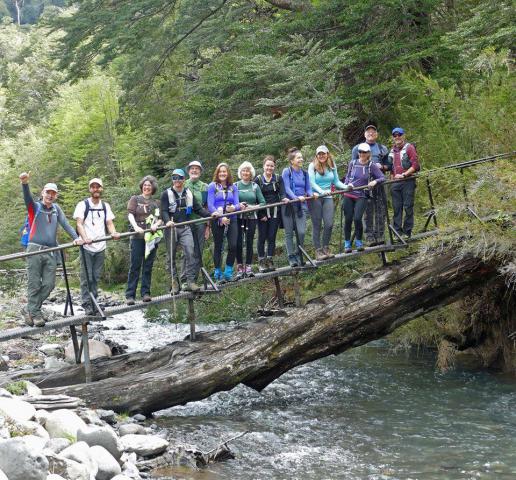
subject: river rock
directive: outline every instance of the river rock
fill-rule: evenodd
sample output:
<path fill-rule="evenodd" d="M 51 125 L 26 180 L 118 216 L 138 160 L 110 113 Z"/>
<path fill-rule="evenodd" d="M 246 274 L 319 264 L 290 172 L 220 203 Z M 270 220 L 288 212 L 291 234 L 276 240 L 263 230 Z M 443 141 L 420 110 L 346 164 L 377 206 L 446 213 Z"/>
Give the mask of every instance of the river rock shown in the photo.
<path fill-rule="evenodd" d="M 122 450 L 118 437 L 112 427 L 108 426 L 99 427 L 96 426 L 92 427 L 88 427 L 77 430 L 77 440 L 86 442 L 90 447 L 97 446 L 101 446 L 107 450 L 110 454 L 118 460 L 121 456 Z"/>
<path fill-rule="evenodd" d="M 127 452 L 133 452 L 143 457 L 157 455 L 165 451 L 170 442 L 160 437 L 153 435 L 143 435 L 129 434 L 122 437 L 120 440 L 123 450 Z"/>
<path fill-rule="evenodd" d="M 50 414 L 47 410 L 41 409 L 42 410 L 37 410 L 35 415 L 35 419 L 41 426 L 45 427 L 46 423 L 47 420 L 50 415 Z"/>
<path fill-rule="evenodd" d="M 86 428 L 86 424 L 84 422 L 78 415 L 71 411 L 66 409 L 61 409 L 51 412 L 46 421 L 45 427 L 51 438 L 62 437 L 71 437 L 75 439 L 77 438 L 77 431 L 80 429 Z"/>
<path fill-rule="evenodd" d="M 98 472 L 95 480 L 109 480 L 113 477 L 121 473 L 121 468 L 117 461 L 106 449 L 101 446 L 96 446 L 90 447 L 90 452 L 92 457 L 98 466 Z"/>
<path fill-rule="evenodd" d="M 0 480 L 9 480 L 5 474 L 1 469 L 0 472 Z"/>
<path fill-rule="evenodd" d="M 21 438 L 5 440 L 0 442 L 0 468 L 5 474 L 9 480 L 46 480 L 49 463 L 46 457 L 42 454 L 41 450 L 37 451 L 33 451 L 25 444 Z"/>
<path fill-rule="evenodd" d="M 10 392 L 3 388 L 0 388 L 0 398 L 12 398 L 13 396 Z"/>
<path fill-rule="evenodd" d="M 29 403 L 15 398 L 4 398 L 0 398 L 0 415 L 5 416 L 17 421 L 26 421 L 31 420 L 34 416 L 36 412 L 35 408 Z"/>
<path fill-rule="evenodd" d="M 51 450 L 53 453 L 57 454 L 71 445 L 71 441 L 69 439 L 65 438 L 53 438 L 48 440 L 45 446 L 45 448 Z"/>
<path fill-rule="evenodd" d="M 140 422 L 142 422 L 146 420 L 146 419 L 145 415 L 141 414 L 137 414 L 132 417 L 135 421 Z"/>
<path fill-rule="evenodd" d="M 111 350 L 108 345 L 102 342 L 95 340 L 90 339 L 88 343 L 89 347 L 89 354 L 91 360 L 98 358 L 105 357 L 111 357 L 112 355 Z M 75 355 L 72 342 L 70 342 L 65 349 L 65 360 L 69 362 L 75 362 Z"/>
<path fill-rule="evenodd" d="M 64 349 L 61 345 L 57 344 L 44 344 L 40 346 L 38 350 L 48 356 L 59 358 L 63 358 L 64 354 Z"/>
<path fill-rule="evenodd" d="M 62 476 L 52 473 L 47 476 L 46 480 L 65 480 Z"/>
<path fill-rule="evenodd" d="M 46 454 L 49 462 L 49 470 L 56 474 L 57 474 L 68 480 L 90 480 L 91 476 L 86 466 L 75 461 L 53 454 Z"/>
<path fill-rule="evenodd" d="M 131 478 L 123 474 L 121 474 L 112 478 L 111 480 L 132 480 Z"/>
<path fill-rule="evenodd" d="M 43 449 L 44 449 L 47 442 L 47 439 L 34 435 L 23 435 L 25 436 L 18 437 L 16 438 L 20 438 L 26 445 L 29 449 L 31 451 L 41 451 L 43 454 Z"/>
<path fill-rule="evenodd" d="M 123 465 L 122 470 L 122 474 L 132 480 L 141 480 L 141 476 L 137 467 L 133 463 L 127 462 Z"/>
<path fill-rule="evenodd" d="M 45 357 L 44 362 L 44 368 L 48 370 L 54 370 L 69 366 L 68 363 L 61 359 L 54 357 Z"/>
<path fill-rule="evenodd" d="M 23 435 L 32 435 L 37 436 L 45 440 L 45 444 L 49 437 L 49 433 L 38 423 L 34 421 L 20 421 L 12 420 L 6 423 L 9 429 L 12 437 L 15 437 Z"/>
<path fill-rule="evenodd" d="M 116 422 L 116 413 L 112 410 L 97 409 L 96 412 L 100 419 L 105 422 L 111 425 L 115 424 Z"/>
<path fill-rule="evenodd" d="M 95 477 L 98 471 L 98 467 L 96 463 L 93 459 L 89 447 L 86 443 L 81 441 L 73 444 L 60 452 L 59 456 L 62 458 L 66 458 L 74 461 L 86 466 L 91 476 Z"/>
<path fill-rule="evenodd" d="M 140 434 L 138 435 L 146 434 L 146 431 L 144 427 L 138 424 L 124 424 L 119 427 L 119 434 L 120 436 L 124 436 L 130 434 Z"/>
<path fill-rule="evenodd" d="M 5 439 L 9 439 L 10 437 L 10 433 L 7 427 L 6 418 L 0 415 L 0 440 Z"/>
<path fill-rule="evenodd" d="M 83 409 L 81 408 L 76 411 L 80 418 L 84 420 L 86 424 L 90 425 L 94 425 L 103 426 L 104 422 L 101 420 L 96 411 L 89 409 Z"/>
<path fill-rule="evenodd" d="M 42 395 L 42 390 L 33 383 L 28 381 L 24 381 L 26 389 L 26 395 L 29 396 L 38 396 Z"/>

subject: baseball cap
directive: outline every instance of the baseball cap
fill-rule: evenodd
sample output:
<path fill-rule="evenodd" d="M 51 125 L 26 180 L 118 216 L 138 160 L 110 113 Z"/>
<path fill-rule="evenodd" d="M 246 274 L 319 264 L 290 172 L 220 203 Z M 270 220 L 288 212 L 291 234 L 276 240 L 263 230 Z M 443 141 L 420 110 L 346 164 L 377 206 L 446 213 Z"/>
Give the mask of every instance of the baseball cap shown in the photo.
<path fill-rule="evenodd" d="M 55 192 L 58 193 L 58 189 L 56 184 L 54 183 L 48 183 L 44 185 L 43 191 L 47 191 L 50 190 Z"/>
<path fill-rule="evenodd" d="M 358 151 L 361 152 L 370 152 L 371 150 L 370 145 L 366 143 L 362 143 L 358 145 Z"/>
<path fill-rule="evenodd" d="M 201 162 L 194 160 L 195 161 L 191 161 L 186 168 L 187 173 L 188 172 L 190 168 L 190 167 L 195 166 L 199 167 L 201 170 L 202 172 L 203 168 Z"/>
<path fill-rule="evenodd" d="M 364 130 L 365 131 L 371 128 L 375 130 L 376 131 L 377 131 L 377 127 L 374 125 L 372 124 L 370 124 L 366 126 Z"/>
<path fill-rule="evenodd" d="M 184 178 L 185 177 L 185 173 L 183 169 L 177 168 L 178 169 L 174 169 L 172 173 L 172 176 L 179 176 Z"/>
<path fill-rule="evenodd" d="M 94 178 L 89 181 L 89 186 L 90 188 L 93 183 L 97 183 L 101 187 L 103 187 L 103 183 L 101 179 L 99 178 Z"/>
<path fill-rule="evenodd" d="M 329 152 L 328 148 L 324 145 L 320 145 L 322 146 L 317 147 L 316 151 L 316 155 L 322 152 L 323 153 L 329 153 Z"/>
<path fill-rule="evenodd" d="M 397 127 L 392 130 L 392 135 L 397 134 L 402 135 L 406 134 L 405 133 L 404 129 L 400 127 Z"/>

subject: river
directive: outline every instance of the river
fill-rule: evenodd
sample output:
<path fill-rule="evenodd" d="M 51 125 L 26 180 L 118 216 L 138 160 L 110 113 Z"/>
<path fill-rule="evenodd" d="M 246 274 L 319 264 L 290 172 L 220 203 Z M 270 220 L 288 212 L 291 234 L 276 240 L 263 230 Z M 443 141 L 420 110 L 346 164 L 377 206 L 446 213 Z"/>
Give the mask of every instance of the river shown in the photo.
<path fill-rule="evenodd" d="M 196 445 L 205 451 L 215 447 L 219 441 L 249 430 L 245 436 L 231 443 L 236 459 L 215 464 L 199 472 L 177 468 L 154 472 L 154 478 L 206 480 L 219 479 L 372 479 L 494 479 L 516 479 L 516 386 L 515 379 L 483 372 L 460 369 L 444 374 L 434 370 L 435 356 L 430 352 L 415 354 L 393 353 L 383 340 L 344 353 L 336 357 L 329 357 L 288 372 L 259 393 L 242 386 L 200 401 L 158 412 L 153 422 L 169 430 L 171 438 Z M 142 339 L 155 345 L 184 337 L 188 327 L 142 323 L 141 312 L 134 312 L 131 322 L 119 321 L 133 328 L 120 331 L 116 320 L 104 323 L 111 329 L 104 332 L 106 336 L 129 344 L 130 351 L 142 347 Z M 135 341 L 130 331 L 144 327 L 147 331 Z"/>

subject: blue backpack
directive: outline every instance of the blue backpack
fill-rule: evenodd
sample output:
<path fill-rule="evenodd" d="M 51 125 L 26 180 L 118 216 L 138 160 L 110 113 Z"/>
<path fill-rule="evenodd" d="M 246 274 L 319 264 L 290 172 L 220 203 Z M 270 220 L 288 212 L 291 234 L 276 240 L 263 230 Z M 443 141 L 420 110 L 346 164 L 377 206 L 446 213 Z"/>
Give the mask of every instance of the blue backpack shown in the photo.
<path fill-rule="evenodd" d="M 27 248 L 29 241 L 31 226 L 29 221 L 29 217 L 27 214 L 25 221 L 23 225 L 19 230 L 20 238 L 20 243 L 22 247 Z M 41 210 L 41 206 L 39 202 L 35 202 L 36 208 L 34 218 L 34 222 L 37 216 Z M 52 211 L 56 211 L 55 205 L 52 205 Z"/>

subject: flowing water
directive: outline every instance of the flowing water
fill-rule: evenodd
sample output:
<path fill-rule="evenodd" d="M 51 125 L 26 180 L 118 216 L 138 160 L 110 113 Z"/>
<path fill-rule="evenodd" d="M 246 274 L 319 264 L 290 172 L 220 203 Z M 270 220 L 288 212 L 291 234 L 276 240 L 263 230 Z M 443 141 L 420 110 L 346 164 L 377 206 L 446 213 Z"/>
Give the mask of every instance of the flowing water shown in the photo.
<path fill-rule="evenodd" d="M 227 439 L 245 431 L 250 432 L 229 445 L 237 457 L 233 460 L 210 465 L 208 469 L 197 472 L 176 468 L 154 472 L 155 478 L 208 480 L 223 479 L 516 479 L 516 384 L 514 380 L 484 372 L 460 370 L 444 374 L 435 371 L 433 354 L 393 354 L 384 342 L 376 342 L 359 348 L 300 367 L 287 373 L 259 393 L 242 386 L 215 395 L 205 400 L 162 411 L 156 415 L 155 423 L 169 430 L 171 438 L 196 445 L 205 451 L 215 448 L 221 439 Z M 142 348 L 141 339 L 160 339 L 161 343 L 184 337 L 189 332 L 186 326 L 179 327 L 147 324 L 147 331 L 131 349 Z M 115 329 L 104 332 L 106 336 L 127 343 L 123 338 L 131 331 L 117 330 L 116 320 L 105 323 Z M 138 330 L 138 316 L 133 317 L 134 328 Z"/>

